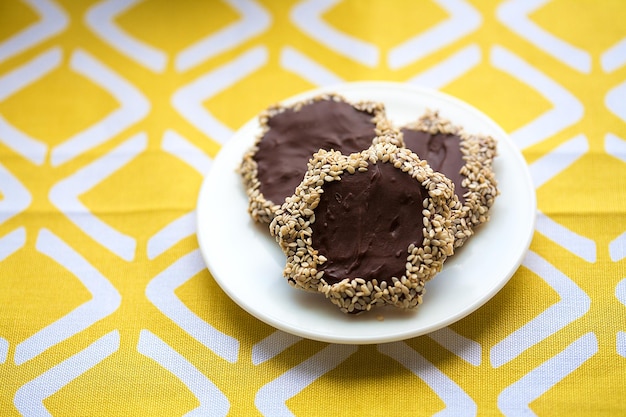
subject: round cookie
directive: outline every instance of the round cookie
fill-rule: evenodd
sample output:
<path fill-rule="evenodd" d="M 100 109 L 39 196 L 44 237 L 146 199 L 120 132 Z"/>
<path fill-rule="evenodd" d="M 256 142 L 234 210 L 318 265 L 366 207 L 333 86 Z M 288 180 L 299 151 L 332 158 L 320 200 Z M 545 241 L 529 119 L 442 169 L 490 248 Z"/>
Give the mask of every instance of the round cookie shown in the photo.
<path fill-rule="evenodd" d="M 455 240 L 455 248 L 461 247 L 474 233 L 475 227 L 489 220 L 489 211 L 499 193 L 492 165 L 497 146 L 495 139 L 489 136 L 470 134 L 463 129 L 440 117 L 437 112 L 428 111 L 415 122 L 400 128 L 406 147 L 428 162 L 432 169 L 442 173 L 451 179 L 455 186 L 455 192 L 459 200 L 458 206 L 454 208 L 452 221 Z"/>
<path fill-rule="evenodd" d="M 269 223 L 286 197 L 292 195 L 297 185 L 301 182 L 310 157 L 320 149 L 335 150 L 347 154 L 361 151 L 368 148 L 380 135 L 391 129 L 382 104 L 366 101 L 352 104 L 338 94 L 324 94 L 286 106 L 279 104 L 270 107 L 259 115 L 261 131 L 252 147 L 245 154 L 239 170 L 244 182 L 249 202 L 248 210 L 253 219 L 261 223 Z M 400 140 L 398 135 L 393 135 L 392 140 Z"/>
<path fill-rule="evenodd" d="M 347 156 L 335 151 L 321 150 L 312 157 L 303 180 L 292 196 L 287 198 L 270 225 L 270 233 L 276 238 L 287 258 L 284 273 L 290 284 L 304 290 L 321 292 L 345 313 L 358 313 L 379 305 L 391 305 L 404 309 L 416 308 L 421 302 L 425 283 L 440 271 L 446 258 L 453 253 L 453 237 L 450 230 L 451 207 L 455 206 L 456 202 L 451 182 L 443 175 L 434 171 L 407 148 L 398 147 L 384 139 L 362 152 Z"/>

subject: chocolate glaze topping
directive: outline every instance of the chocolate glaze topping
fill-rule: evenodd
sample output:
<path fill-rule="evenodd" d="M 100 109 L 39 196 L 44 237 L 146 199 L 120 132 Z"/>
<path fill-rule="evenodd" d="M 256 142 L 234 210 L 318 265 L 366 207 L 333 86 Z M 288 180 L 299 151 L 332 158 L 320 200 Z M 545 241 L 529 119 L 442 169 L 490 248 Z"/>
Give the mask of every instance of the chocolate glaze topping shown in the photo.
<path fill-rule="evenodd" d="M 418 155 L 421 159 L 426 160 L 433 170 L 440 172 L 452 180 L 455 186 L 455 193 L 462 204 L 466 201 L 463 195 L 469 190 L 461 185 L 464 177 L 460 172 L 465 163 L 460 147 L 461 138 L 457 135 L 436 133 L 434 135 L 424 131 L 409 129 L 402 129 L 405 142 L 405 146 Z"/>
<path fill-rule="evenodd" d="M 280 205 L 286 197 L 291 195 L 302 180 L 307 168 L 307 163 L 311 156 L 320 149 L 329 150 L 333 149 L 348 154 L 361 151 L 369 147 L 376 135 L 373 115 L 356 109 L 348 103 L 329 100 L 318 100 L 304 106 L 298 111 L 289 109 L 268 119 L 269 129 L 260 142 L 253 158 L 257 163 L 258 176 L 260 183 L 259 189 L 266 199 Z"/>
<path fill-rule="evenodd" d="M 342 175 L 341 181 L 334 181 L 326 184 L 315 212 L 315 222 L 311 225 L 313 246 L 328 260 L 317 268 L 324 272 L 323 279 L 329 284 L 334 284 L 346 278 L 362 278 L 366 280 L 378 279 L 379 284 L 383 281 L 391 282 L 391 277 L 399 278 L 406 274 L 406 266 L 409 244 L 421 246 L 423 241 L 423 201 L 428 195 L 426 190 L 416 179 L 396 168 L 390 163 L 378 162 L 369 166 L 368 171 Z"/>

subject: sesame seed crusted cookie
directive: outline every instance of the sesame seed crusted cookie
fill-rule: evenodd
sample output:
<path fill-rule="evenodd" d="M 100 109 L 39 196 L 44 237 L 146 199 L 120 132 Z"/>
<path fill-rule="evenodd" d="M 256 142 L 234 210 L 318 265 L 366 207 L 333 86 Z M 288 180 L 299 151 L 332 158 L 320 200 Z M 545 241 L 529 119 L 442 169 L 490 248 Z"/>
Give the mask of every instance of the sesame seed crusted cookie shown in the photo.
<path fill-rule="evenodd" d="M 269 107 L 258 116 L 261 130 L 253 145 L 245 154 L 239 169 L 249 201 L 248 211 L 253 219 L 258 222 L 268 224 L 286 197 L 292 195 L 295 188 L 301 181 L 311 155 L 321 149 L 333 149 L 348 154 L 365 150 L 384 133 L 393 129 L 387 119 L 383 104 L 370 101 L 353 103 L 334 93 L 320 95 L 288 105 L 277 104 Z M 400 135 L 392 135 L 387 138 L 394 141 L 398 146 L 402 144 Z"/>
<path fill-rule="evenodd" d="M 452 212 L 452 220 L 455 248 L 460 248 L 473 233 L 476 227 L 489 220 L 489 211 L 499 193 L 492 165 L 497 146 L 495 139 L 489 136 L 468 133 L 462 128 L 439 116 L 438 112 L 428 111 L 415 122 L 400 128 L 406 146 L 429 163 L 433 169 L 449 177 L 454 183 L 459 202 Z"/>
<path fill-rule="evenodd" d="M 443 175 L 434 171 L 407 148 L 394 146 L 387 138 L 363 151 L 346 156 L 337 151 L 321 150 L 313 155 L 304 178 L 293 195 L 287 198 L 270 224 L 270 232 L 276 239 L 287 257 L 284 274 L 290 284 L 297 288 L 322 293 L 345 313 L 357 313 L 369 310 L 374 306 L 391 305 L 403 309 L 413 309 L 421 303 L 425 283 L 440 271 L 446 258 L 453 253 L 453 236 L 451 232 L 451 209 L 457 202 L 450 180 Z"/>

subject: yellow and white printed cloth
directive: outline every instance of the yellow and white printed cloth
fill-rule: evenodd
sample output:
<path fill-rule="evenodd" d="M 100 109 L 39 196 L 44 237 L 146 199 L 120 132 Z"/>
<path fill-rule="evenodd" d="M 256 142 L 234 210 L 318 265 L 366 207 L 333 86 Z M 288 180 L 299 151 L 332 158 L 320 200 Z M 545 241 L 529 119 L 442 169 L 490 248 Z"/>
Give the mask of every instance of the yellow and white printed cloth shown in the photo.
<path fill-rule="evenodd" d="M 626 415 L 626 23 L 626 2 L 619 0 L 367 0 L 88 0 L 0 0 L 0 416 L 44 416 L 321 415 L 588 416 Z M 335 345 L 303 339 L 279 331 L 251 317 L 224 294 L 202 262 L 195 233 L 195 207 L 200 185 L 220 148 L 241 125 L 271 103 L 318 86 L 354 80 L 390 80 L 422 85 L 457 96 L 487 113 L 508 132 L 525 157 L 536 187 L 538 208 L 535 236 L 521 267 L 497 295 L 473 314 L 433 334 L 383 345 Z"/>

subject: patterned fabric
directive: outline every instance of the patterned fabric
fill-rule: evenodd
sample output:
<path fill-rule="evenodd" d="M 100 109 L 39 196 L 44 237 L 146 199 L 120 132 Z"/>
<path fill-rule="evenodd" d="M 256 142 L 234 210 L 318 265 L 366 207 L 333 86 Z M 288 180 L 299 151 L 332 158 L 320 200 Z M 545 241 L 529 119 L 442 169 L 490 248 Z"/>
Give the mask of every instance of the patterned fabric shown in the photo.
<path fill-rule="evenodd" d="M 626 52 L 626 3 L 621 0 L 434 0 L 428 1 L 282 0 L 107 0 L 101 1 L 1 0 L 0 9 L 0 415 L 15 416 L 338 415 L 538 415 L 618 415 L 626 413 Z M 344 81 L 376 79 L 415 83 L 455 95 L 487 113 L 509 133 L 528 162 L 538 196 L 536 234 L 523 264 L 504 289 L 473 315 L 431 334 L 400 342 L 360 346 L 327 344 L 303 339 L 276 330 L 247 314 L 223 294 L 202 262 L 195 234 L 195 205 L 200 185 L 220 148 L 240 126 L 269 104 L 313 87 Z"/>

